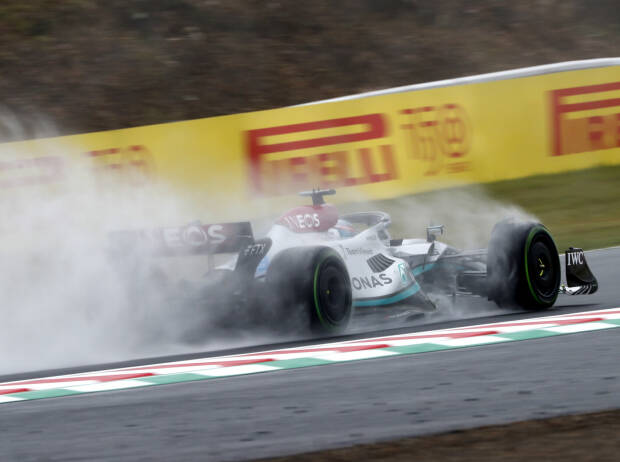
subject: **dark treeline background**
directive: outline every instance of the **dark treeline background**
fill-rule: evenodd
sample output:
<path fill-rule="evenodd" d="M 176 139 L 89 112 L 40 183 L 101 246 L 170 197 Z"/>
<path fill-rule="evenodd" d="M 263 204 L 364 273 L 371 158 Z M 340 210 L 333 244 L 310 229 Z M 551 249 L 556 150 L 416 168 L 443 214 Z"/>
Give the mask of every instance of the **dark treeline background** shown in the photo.
<path fill-rule="evenodd" d="M 382 88 L 553 62 L 620 55 L 620 10 L 616 0 L 523 0 L 514 2 L 491 0 L 279 0 L 28 0 L 4 0 L 0 4 L 0 138 L 4 141 L 38 135 L 36 128 L 42 119 L 50 121 L 64 134 L 118 128 L 272 108 Z M 9 130 L 6 121 L 16 121 L 25 130 Z"/>

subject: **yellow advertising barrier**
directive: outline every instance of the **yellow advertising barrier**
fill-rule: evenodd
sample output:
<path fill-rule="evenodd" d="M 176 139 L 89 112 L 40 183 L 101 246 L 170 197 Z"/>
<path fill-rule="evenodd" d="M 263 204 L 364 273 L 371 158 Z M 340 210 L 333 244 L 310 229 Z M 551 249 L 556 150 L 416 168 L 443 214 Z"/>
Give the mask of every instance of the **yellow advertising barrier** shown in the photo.
<path fill-rule="evenodd" d="M 258 209 L 248 209 L 249 200 L 268 203 L 301 190 L 316 187 L 338 187 L 340 200 L 389 198 L 452 185 L 494 181 L 620 163 L 620 66 L 613 66 L 443 87 L 258 112 L 0 145 L 0 189 L 53 185 L 70 179 L 72 161 L 79 160 L 99 175 L 114 175 L 139 188 L 147 182 L 162 181 L 191 196 L 203 209 L 227 203 L 221 218 L 243 218 L 260 214 Z"/>

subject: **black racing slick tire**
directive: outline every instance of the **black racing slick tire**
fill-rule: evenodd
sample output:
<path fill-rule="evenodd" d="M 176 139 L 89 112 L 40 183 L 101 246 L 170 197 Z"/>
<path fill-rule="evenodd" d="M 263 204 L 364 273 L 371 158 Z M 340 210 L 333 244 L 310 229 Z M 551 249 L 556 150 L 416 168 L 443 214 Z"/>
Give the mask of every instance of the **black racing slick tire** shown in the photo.
<path fill-rule="evenodd" d="M 561 279 L 561 266 L 556 246 L 550 232 L 541 223 L 517 223 L 503 220 L 494 227 L 488 247 L 487 264 L 487 280 L 488 298 L 501 306 L 516 306 L 530 310 L 540 310 L 550 308 L 555 302 L 558 296 Z"/>
<path fill-rule="evenodd" d="M 349 324 L 352 314 L 352 291 L 348 271 L 340 255 L 334 250 L 328 247 L 296 247 L 283 250 L 275 256 L 268 268 L 266 281 L 271 293 L 276 297 L 275 301 L 284 317 L 294 320 L 298 314 L 304 319 L 312 332 L 323 335 L 343 332 Z"/>

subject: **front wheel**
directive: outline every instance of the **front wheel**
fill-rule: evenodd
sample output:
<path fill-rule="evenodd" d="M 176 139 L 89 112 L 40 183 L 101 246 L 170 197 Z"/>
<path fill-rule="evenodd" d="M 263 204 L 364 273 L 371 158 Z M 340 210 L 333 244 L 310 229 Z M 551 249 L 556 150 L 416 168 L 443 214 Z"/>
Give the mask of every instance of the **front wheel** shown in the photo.
<path fill-rule="evenodd" d="M 501 305 L 517 305 L 525 309 L 546 309 L 554 304 L 558 296 L 561 279 L 561 270 L 558 252 L 550 232 L 541 223 L 517 223 L 505 221 L 497 224 L 493 230 L 488 249 L 487 264 L 487 276 L 488 298 Z"/>
<path fill-rule="evenodd" d="M 344 331 L 348 325 L 352 314 L 352 291 L 347 269 L 340 255 L 330 247 L 296 247 L 283 250 L 277 254 L 269 266 L 267 274 L 267 283 L 284 317 L 290 319 L 299 314 L 306 321 L 313 332 L 324 334 L 338 333 Z"/>

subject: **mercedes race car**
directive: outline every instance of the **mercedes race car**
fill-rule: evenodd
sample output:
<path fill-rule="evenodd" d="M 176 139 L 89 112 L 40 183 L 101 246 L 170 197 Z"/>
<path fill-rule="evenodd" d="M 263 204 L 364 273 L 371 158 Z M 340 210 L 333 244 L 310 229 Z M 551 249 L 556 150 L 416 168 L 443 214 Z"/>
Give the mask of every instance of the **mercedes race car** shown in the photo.
<path fill-rule="evenodd" d="M 151 255 L 200 255 L 208 260 L 206 275 L 196 285 L 179 285 L 176 296 L 191 301 L 197 309 L 218 310 L 227 320 L 240 318 L 277 324 L 292 320 L 320 333 L 341 332 L 347 328 L 352 317 L 370 313 L 420 313 L 437 310 L 434 297 L 438 295 L 470 295 L 484 297 L 501 306 L 516 306 L 528 310 L 539 310 L 551 307 L 559 295 L 593 294 L 598 289 L 598 282 L 588 267 L 583 250 L 572 247 L 566 251 L 566 283 L 561 283 L 560 259 L 552 235 L 542 224 L 503 221 L 495 225 L 487 249 L 459 250 L 436 239 L 443 234 L 443 226 L 428 226 L 425 238 L 391 238 L 389 231 L 391 220 L 387 213 L 376 211 L 339 215 L 335 206 L 325 203 L 325 196 L 336 194 L 334 190 L 313 190 L 299 194 L 312 199 L 312 205 L 304 205 L 288 211 L 277 220 L 265 237 L 256 240 L 249 222 L 212 224 L 192 223 L 187 226 L 115 232 L 112 237 L 114 256 L 125 259 L 138 255 L 142 259 L 145 251 Z M 214 262 L 215 255 L 233 252 L 233 257 L 220 264 Z M 150 276 L 159 275 L 160 268 L 142 266 Z M 135 277 L 146 272 L 133 265 L 130 272 Z M 167 279 L 157 287 L 171 287 Z"/>

